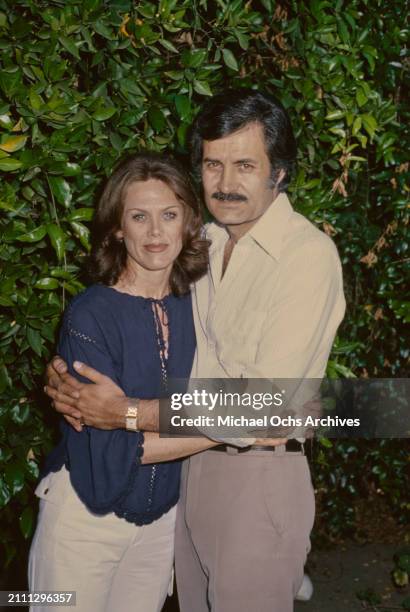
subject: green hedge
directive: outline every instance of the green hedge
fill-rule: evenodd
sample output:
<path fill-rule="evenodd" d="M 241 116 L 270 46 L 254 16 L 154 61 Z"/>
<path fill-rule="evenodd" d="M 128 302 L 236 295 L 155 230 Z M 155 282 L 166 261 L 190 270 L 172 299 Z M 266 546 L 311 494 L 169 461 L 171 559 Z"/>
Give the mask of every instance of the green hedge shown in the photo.
<path fill-rule="evenodd" d="M 89 247 L 89 224 L 98 187 L 120 155 L 146 147 L 157 150 L 172 149 L 184 156 L 188 128 L 203 99 L 227 85 L 259 87 L 278 94 L 291 114 L 299 145 L 299 166 L 290 194 L 297 208 L 334 238 L 340 251 L 345 272 L 348 311 L 328 368 L 332 376 L 403 376 L 408 355 L 404 339 L 404 322 L 410 320 L 410 299 L 404 293 L 407 253 L 408 187 L 405 183 L 409 114 L 404 83 L 409 64 L 404 56 L 408 34 L 403 23 L 403 2 L 396 0 L 233 1 L 162 0 L 158 2 L 115 0 L 0 0 L 0 44 L 2 55 L 0 82 L 0 168 L 3 178 L 0 189 L 1 226 L 0 341 L 0 466 L 0 501 L 4 523 L 0 536 L 6 560 L 14 558 L 19 537 L 29 538 L 34 518 L 32 490 L 41 458 L 52 443 L 55 421 L 41 392 L 43 369 L 53 350 L 60 315 L 68 299 L 81 288 L 81 267 Z M 353 444 L 355 458 L 361 456 L 359 443 L 340 443 L 317 454 L 316 481 L 330 493 L 343 489 L 339 504 L 323 501 L 323 512 L 335 532 L 343 529 L 357 492 L 367 493 L 362 481 L 363 461 L 342 460 Z M 376 442 L 369 479 L 384 488 L 392 508 L 402 514 L 400 490 L 404 485 L 404 463 L 399 444 L 390 444 L 388 452 Z M 338 464 L 347 465 L 349 487 L 341 487 L 345 473 Z M 388 478 L 379 479 L 387 461 Z"/>

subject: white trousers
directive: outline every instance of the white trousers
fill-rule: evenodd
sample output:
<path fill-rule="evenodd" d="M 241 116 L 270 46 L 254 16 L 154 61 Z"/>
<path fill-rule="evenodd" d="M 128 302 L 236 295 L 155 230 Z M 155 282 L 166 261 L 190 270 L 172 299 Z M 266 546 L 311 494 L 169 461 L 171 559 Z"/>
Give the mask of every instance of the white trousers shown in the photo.
<path fill-rule="evenodd" d="M 75 612 L 160 612 L 164 603 L 172 577 L 172 571 L 174 550 L 175 507 L 156 521 L 148 525 L 138 526 L 118 517 L 113 513 L 102 516 L 92 514 L 79 499 L 70 482 L 69 475 L 64 466 L 59 472 L 50 474 L 42 479 L 36 490 L 36 494 L 40 499 L 40 511 L 36 530 L 31 547 L 29 561 L 29 587 L 30 591 L 39 590 L 77 591 Z M 32 606 L 33 612 L 61 612 L 61 606 Z"/>

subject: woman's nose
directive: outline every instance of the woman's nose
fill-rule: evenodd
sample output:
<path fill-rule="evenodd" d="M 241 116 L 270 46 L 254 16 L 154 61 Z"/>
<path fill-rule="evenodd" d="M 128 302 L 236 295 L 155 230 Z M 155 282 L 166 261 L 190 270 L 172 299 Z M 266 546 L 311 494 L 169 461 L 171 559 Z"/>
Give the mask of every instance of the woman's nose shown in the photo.
<path fill-rule="evenodd" d="M 159 236 L 161 233 L 161 225 L 159 220 L 153 219 L 152 218 L 149 228 L 149 234 L 155 237 L 155 236 Z"/>

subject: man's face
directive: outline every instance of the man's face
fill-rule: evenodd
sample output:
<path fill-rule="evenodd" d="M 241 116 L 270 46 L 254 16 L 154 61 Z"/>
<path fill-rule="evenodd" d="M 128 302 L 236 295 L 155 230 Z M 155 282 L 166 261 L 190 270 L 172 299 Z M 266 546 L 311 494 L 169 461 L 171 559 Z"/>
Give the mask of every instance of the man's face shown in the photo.
<path fill-rule="evenodd" d="M 203 145 L 202 176 L 205 202 L 212 215 L 222 224 L 226 226 L 229 232 L 238 238 L 252 227 L 276 197 L 277 191 L 272 184 L 270 162 L 265 149 L 264 135 L 262 126 L 257 123 L 250 123 L 238 131 L 220 139 L 210 141 L 204 140 Z"/>

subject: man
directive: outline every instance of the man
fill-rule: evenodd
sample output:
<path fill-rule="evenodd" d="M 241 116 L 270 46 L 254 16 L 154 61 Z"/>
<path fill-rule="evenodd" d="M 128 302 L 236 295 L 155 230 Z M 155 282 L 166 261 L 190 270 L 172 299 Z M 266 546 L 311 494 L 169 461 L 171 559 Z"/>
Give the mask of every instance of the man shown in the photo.
<path fill-rule="evenodd" d="M 197 350 L 191 375 L 195 378 L 321 378 L 324 374 L 329 353 L 345 307 L 339 258 L 331 240 L 300 215 L 294 212 L 285 193 L 296 156 L 296 145 L 287 113 L 276 99 L 256 91 L 240 89 L 225 92 L 210 99 L 204 106 L 193 126 L 191 152 L 194 170 L 201 176 L 205 203 L 217 222 L 207 226 L 207 237 L 211 240 L 209 273 L 194 286 L 193 302 L 197 341 Z M 184 466 L 176 535 L 176 563 L 179 600 L 182 612 L 290 612 L 302 578 L 314 516 L 314 500 L 309 471 L 301 442 L 290 440 L 273 447 L 266 445 L 241 449 L 226 445 L 197 454 L 186 461 Z M 82 386 L 65 376 L 65 383 L 57 382 L 51 368 L 52 382 L 60 391 L 47 388 L 59 411 L 98 427 L 123 427 L 129 400 L 111 383 L 83 365 L 80 372 L 97 384 Z M 158 409 L 156 400 L 139 404 L 138 425 L 141 429 L 156 430 Z"/>

